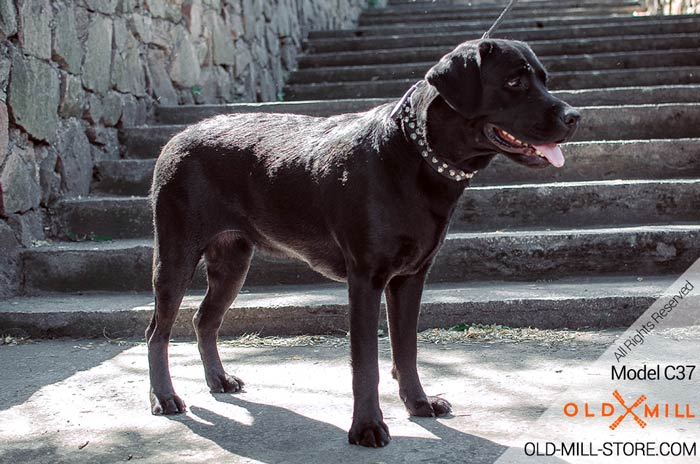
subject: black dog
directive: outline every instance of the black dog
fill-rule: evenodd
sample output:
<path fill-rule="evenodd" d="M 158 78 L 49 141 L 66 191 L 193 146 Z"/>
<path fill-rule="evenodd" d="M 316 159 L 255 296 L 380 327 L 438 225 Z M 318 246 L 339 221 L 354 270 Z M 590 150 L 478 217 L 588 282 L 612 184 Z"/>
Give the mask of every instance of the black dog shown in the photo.
<path fill-rule="evenodd" d="M 244 383 L 224 370 L 217 349 L 217 335 L 222 319 L 243 285 L 254 249 L 299 258 L 330 279 L 347 282 L 349 291 L 354 410 L 349 442 L 375 448 L 386 445 L 391 439 L 379 405 L 377 335 L 381 293 L 386 292 L 394 377 L 398 380 L 400 396 L 411 416 L 442 416 L 452 408 L 446 400 L 425 395 L 416 368 L 416 330 L 423 283 L 444 238 L 458 199 L 475 171 L 485 168 L 498 152 L 527 167 L 562 166 L 565 160 L 556 144 L 571 138 L 580 117 L 574 109 L 547 92 L 545 70 L 528 46 L 520 42 L 488 39 L 463 43 L 440 60 L 397 104 L 383 105 L 366 112 L 321 118 L 298 115 L 268 114 L 238 114 L 219 116 L 189 127 L 166 144 L 157 162 L 152 189 L 155 232 L 153 280 L 157 310 L 147 331 L 152 414 L 173 414 L 185 411 L 184 402 L 175 394 L 169 372 L 167 353 L 169 336 L 182 299 L 200 258 L 205 257 L 209 288 L 194 321 L 208 386 L 215 392 L 237 392 Z"/>

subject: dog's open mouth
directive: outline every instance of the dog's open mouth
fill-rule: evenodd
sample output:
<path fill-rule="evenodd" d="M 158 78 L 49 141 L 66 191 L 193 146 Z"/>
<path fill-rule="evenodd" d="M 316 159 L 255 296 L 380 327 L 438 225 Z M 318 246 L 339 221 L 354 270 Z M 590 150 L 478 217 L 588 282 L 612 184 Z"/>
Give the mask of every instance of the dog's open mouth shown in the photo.
<path fill-rule="evenodd" d="M 558 168 L 564 166 L 565 160 L 562 151 L 556 143 L 542 144 L 529 144 L 518 139 L 506 131 L 492 124 L 486 124 L 484 132 L 488 139 L 497 147 L 509 153 L 542 158 L 552 165 Z"/>

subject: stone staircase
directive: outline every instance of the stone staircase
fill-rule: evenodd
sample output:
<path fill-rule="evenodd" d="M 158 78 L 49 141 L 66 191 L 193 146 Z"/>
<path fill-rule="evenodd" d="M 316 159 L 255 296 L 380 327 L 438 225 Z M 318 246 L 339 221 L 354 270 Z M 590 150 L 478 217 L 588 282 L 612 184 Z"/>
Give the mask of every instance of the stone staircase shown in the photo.
<path fill-rule="evenodd" d="M 564 148 L 568 164 L 562 169 L 528 170 L 500 158 L 476 177 L 463 197 L 449 235 L 431 273 L 422 311 L 422 327 L 447 327 L 460 323 L 493 323 L 517 326 L 558 327 L 612 327 L 630 324 L 670 282 L 700 256 L 700 16 L 647 17 L 633 14 L 644 9 L 636 2 L 624 0 L 560 1 L 554 10 L 550 2 L 522 0 L 494 36 L 527 40 L 546 65 L 556 94 L 581 109 L 583 120 L 575 141 Z M 400 96 L 443 54 L 465 39 L 478 38 L 498 15 L 502 6 L 486 3 L 469 6 L 455 2 L 390 1 L 388 8 L 365 11 L 356 30 L 311 32 L 297 71 L 290 76 L 283 103 L 160 107 L 153 124 L 123 131 L 124 160 L 99 162 L 90 197 L 61 200 L 51 211 L 56 242 L 24 251 L 24 296 L 0 303 L 0 328 L 19 328 L 34 336 L 141 336 L 154 306 L 150 295 L 151 223 L 147 195 L 155 157 L 168 138 L 187 124 L 224 112 L 295 112 L 320 116 L 367 109 Z M 345 287 L 330 283 L 301 263 L 256 256 L 243 292 L 221 328 L 224 335 L 257 332 L 277 334 L 341 332 L 347 328 Z M 176 336 L 192 335 L 190 320 L 205 287 L 204 273 L 199 271 L 174 331 Z"/>

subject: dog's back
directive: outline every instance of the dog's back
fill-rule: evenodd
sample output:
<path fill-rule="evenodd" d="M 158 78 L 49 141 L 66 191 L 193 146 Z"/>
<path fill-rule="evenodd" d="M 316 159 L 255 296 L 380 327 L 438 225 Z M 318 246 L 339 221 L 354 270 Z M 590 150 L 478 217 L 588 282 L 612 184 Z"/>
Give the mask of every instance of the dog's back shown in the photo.
<path fill-rule="evenodd" d="M 151 193 L 157 248 L 162 248 L 166 241 L 178 242 L 174 235 L 188 237 L 188 245 L 202 250 L 210 239 L 223 231 L 236 231 L 260 250 L 272 254 L 286 255 L 304 260 L 331 278 L 343 278 L 341 257 L 330 257 L 336 247 L 329 227 L 339 206 L 352 209 L 351 202 L 365 202 L 366 197 L 358 192 L 367 190 L 372 178 L 381 168 L 382 160 L 375 155 L 390 138 L 390 129 L 384 122 L 391 106 L 383 106 L 367 112 L 344 114 L 326 118 L 285 114 L 241 114 L 217 116 L 195 124 L 173 137 L 163 149 L 156 163 Z M 314 257 L 319 257 L 334 264 L 323 266 Z"/>

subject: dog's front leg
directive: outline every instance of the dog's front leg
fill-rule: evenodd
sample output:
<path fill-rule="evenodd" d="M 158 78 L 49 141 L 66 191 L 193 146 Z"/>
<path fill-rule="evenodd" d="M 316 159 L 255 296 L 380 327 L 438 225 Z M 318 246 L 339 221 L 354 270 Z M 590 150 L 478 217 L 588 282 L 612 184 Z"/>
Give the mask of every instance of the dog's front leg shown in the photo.
<path fill-rule="evenodd" d="M 387 309 L 387 314 L 393 361 L 392 373 L 399 383 L 399 394 L 410 415 L 426 417 L 441 416 L 448 414 L 451 410 L 451 406 L 449 402 L 439 397 L 428 397 L 425 393 L 421 384 L 417 370 L 417 326 L 424 283 L 428 268 L 414 275 L 394 277 L 386 287 Z"/>
<path fill-rule="evenodd" d="M 348 436 L 350 443 L 370 447 L 382 447 L 388 444 L 390 440 L 388 428 L 384 422 L 379 403 L 378 388 L 379 379 L 377 333 L 382 286 L 377 286 L 371 275 L 350 272 L 348 278 L 350 310 L 350 324 L 353 396 L 354 397 L 353 420 Z"/>

